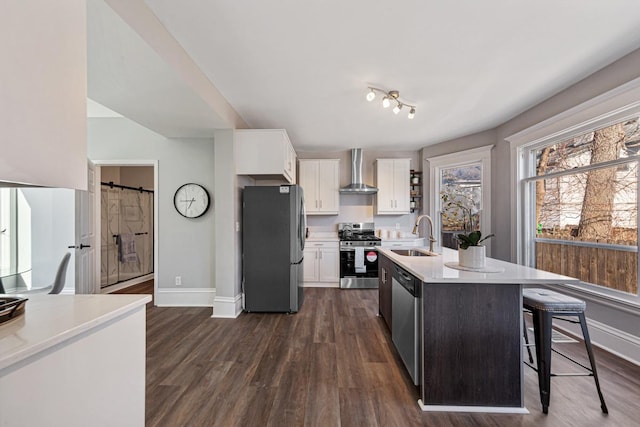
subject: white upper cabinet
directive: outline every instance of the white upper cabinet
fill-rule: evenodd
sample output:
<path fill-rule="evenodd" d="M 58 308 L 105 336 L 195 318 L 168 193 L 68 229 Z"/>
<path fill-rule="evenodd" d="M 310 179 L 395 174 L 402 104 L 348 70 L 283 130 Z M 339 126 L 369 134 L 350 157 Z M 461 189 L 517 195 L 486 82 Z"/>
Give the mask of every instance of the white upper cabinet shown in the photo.
<path fill-rule="evenodd" d="M 285 129 L 242 129 L 235 131 L 234 141 L 236 148 L 236 175 L 249 175 L 255 179 L 268 180 L 278 180 L 283 179 L 289 183 L 296 183 L 296 154 Z"/>
<path fill-rule="evenodd" d="M 0 139 L 2 146 L 0 157 L 0 181 L 41 186 L 87 190 L 87 29 L 86 2 L 82 0 L 70 0 L 59 2 L 38 0 L 1 2 L 0 27 L 3 34 L 0 97 Z"/>
<path fill-rule="evenodd" d="M 376 159 L 376 183 L 378 190 L 376 197 L 376 214 L 392 214 L 396 215 L 401 214 L 408 214 L 410 211 L 410 159 Z"/>
<path fill-rule="evenodd" d="M 339 159 L 299 159 L 299 185 L 303 188 L 307 214 L 314 215 L 337 215 L 339 212 Z"/>

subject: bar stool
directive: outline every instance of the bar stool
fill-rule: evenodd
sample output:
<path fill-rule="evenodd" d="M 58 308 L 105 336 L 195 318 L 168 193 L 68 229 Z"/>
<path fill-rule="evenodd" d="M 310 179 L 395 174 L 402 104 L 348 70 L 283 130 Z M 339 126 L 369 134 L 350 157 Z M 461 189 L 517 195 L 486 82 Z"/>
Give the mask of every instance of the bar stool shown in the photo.
<path fill-rule="evenodd" d="M 596 368 L 595 360 L 591 345 L 584 313 L 586 306 L 584 301 L 548 289 L 527 288 L 523 290 L 523 307 L 532 313 L 534 330 L 537 367 L 524 361 L 529 366 L 538 372 L 539 387 L 543 413 L 547 414 L 550 401 L 550 381 L 552 376 L 593 376 L 600 400 L 602 412 L 606 414 L 608 410 L 601 391 Z M 576 324 L 580 324 L 591 367 L 586 366 L 552 348 L 551 344 L 553 319 L 561 320 Z M 587 373 L 551 374 L 551 351 L 558 354 L 587 370 Z M 578 321 L 564 318 L 572 316 L 578 317 Z M 525 341 L 528 345 L 527 333 L 525 328 Z M 529 351 L 529 358 L 532 363 L 531 353 Z"/>

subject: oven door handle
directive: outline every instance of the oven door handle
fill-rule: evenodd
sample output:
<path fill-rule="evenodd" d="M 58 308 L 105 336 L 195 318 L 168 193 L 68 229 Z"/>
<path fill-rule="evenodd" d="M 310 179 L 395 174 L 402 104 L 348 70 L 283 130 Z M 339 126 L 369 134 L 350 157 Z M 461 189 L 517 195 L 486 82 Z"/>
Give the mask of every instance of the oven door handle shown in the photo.
<path fill-rule="evenodd" d="M 343 251 L 355 251 L 356 248 L 354 247 L 342 247 L 338 250 Z M 377 251 L 377 247 L 375 246 L 371 246 L 373 247 L 364 247 L 362 248 L 366 251 Z"/>

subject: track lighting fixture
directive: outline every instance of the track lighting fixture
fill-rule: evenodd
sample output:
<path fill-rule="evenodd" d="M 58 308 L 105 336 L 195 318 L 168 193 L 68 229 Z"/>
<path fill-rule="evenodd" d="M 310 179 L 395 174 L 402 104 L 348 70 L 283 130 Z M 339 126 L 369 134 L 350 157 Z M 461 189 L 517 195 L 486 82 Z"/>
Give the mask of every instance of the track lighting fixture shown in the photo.
<path fill-rule="evenodd" d="M 366 96 L 367 101 L 372 102 L 376 96 L 376 92 L 383 94 L 382 103 L 383 108 L 388 108 L 391 104 L 392 100 L 396 102 L 393 112 L 397 115 L 401 110 L 405 106 L 409 108 L 408 118 L 412 120 L 415 116 L 416 107 L 403 102 L 399 100 L 399 92 L 396 90 L 387 91 L 374 87 L 368 87 L 369 91 Z"/>

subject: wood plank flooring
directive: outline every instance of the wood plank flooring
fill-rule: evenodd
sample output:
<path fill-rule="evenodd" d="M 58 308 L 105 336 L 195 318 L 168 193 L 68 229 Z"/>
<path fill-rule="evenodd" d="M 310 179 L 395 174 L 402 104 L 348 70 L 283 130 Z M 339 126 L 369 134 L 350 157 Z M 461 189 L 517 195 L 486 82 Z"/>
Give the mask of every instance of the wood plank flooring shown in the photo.
<path fill-rule="evenodd" d="M 593 379 L 586 377 L 552 378 L 551 404 L 548 416 L 541 413 L 536 373 L 525 366 L 525 404 L 531 413 L 526 415 L 454 413 L 422 413 L 416 404 L 418 394 L 401 364 L 383 320 L 377 317 L 377 290 L 343 290 L 328 288 L 307 288 L 302 310 L 295 315 L 244 313 L 236 319 L 212 319 L 210 308 L 173 308 L 149 307 L 147 313 L 147 369 L 146 422 L 148 426 L 499 426 L 637 426 L 640 419 L 640 368 L 602 351 L 596 353 L 603 391 L 611 414 L 601 414 Z M 561 345 L 584 361 L 582 343 Z M 557 356 L 553 361 L 554 370 L 574 369 Z"/>

